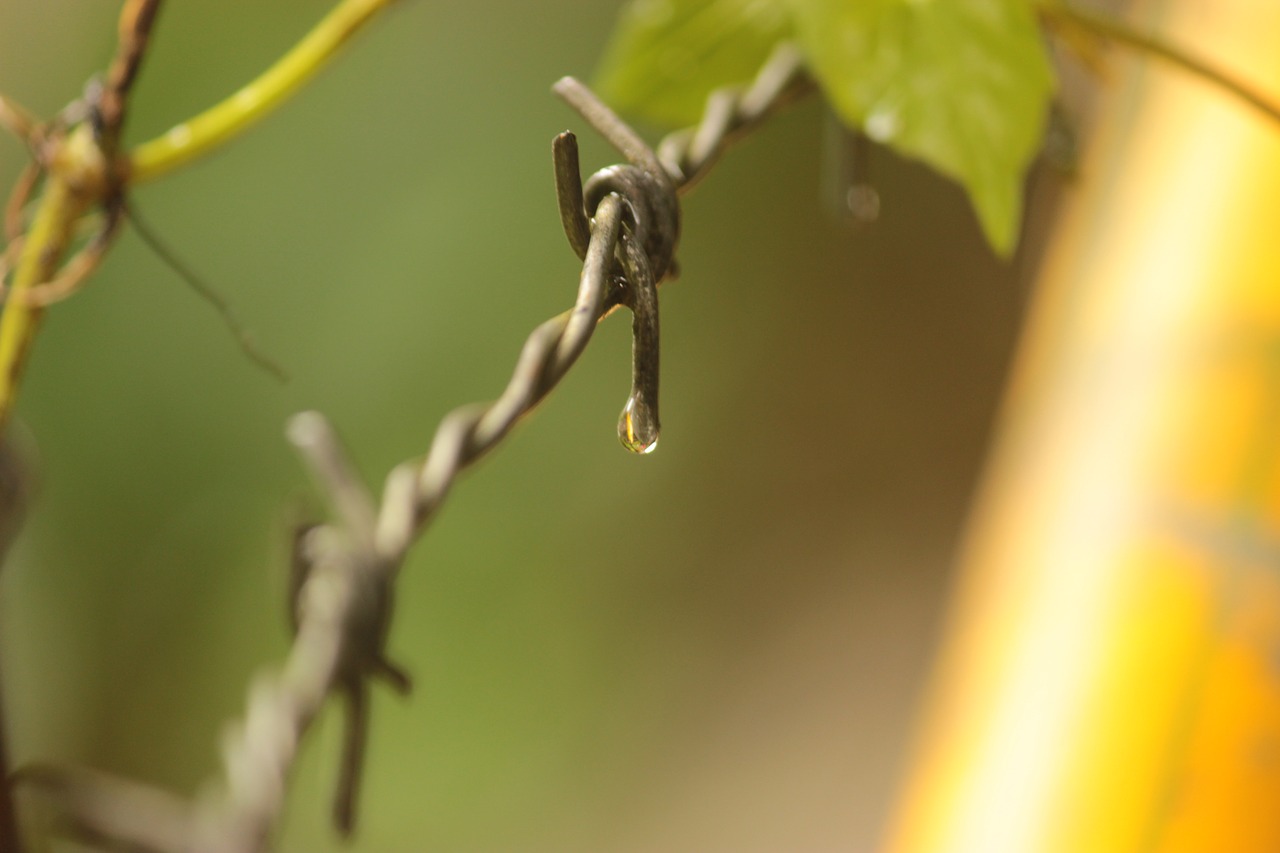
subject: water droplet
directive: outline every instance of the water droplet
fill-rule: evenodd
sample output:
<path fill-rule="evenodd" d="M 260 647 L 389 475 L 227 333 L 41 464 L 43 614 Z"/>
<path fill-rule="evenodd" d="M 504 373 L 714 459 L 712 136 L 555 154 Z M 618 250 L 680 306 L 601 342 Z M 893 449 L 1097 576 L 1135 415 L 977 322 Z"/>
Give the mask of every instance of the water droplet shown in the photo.
<path fill-rule="evenodd" d="M 869 184 L 861 183 L 848 188 L 845 199 L 847 210 L 857 225 L 870 224 L 878 219 L 880 211 L 880 198 L 875 188 Z"/>
<path fill-rule="evenodd" d="M 659 425 L 647 406 L 639 405 L 633 395 L 626 403 L 618 422 L 618 433 L 620 441 L 629 450 L 638 454 L 647 454 L 656 449 L 659 436 Z"/>
<path fill-rule="evenodd" d="M 866 118 L 864 124 L 864 131 L 868 137 L 877 142 L 886 143 L 896 136 L 900 129 L 900 117 L 896 109 L 889 107 L 883 106 L 875 109 Z"/>

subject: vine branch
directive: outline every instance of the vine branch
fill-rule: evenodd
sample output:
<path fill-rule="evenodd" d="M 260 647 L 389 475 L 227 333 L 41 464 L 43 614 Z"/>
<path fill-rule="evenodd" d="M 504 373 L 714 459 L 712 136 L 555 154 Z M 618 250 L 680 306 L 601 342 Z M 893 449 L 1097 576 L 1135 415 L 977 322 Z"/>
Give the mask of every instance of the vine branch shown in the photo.
<path fill-rule="evenodd" d="M 133 149 L 128 156 L 128 173 L 133 184 L 147 182 L 220 147 L 270 113 L 312 79 L 361 28 L 397 0 L 343 0 L 294 47 L 258 77 L 216 105 Z"/>
<path fill-rule="evenodd" d="M 118 150 L 131 90 L 148 47 L 162 0 L 125 0 L 118 22 L 119 44 L 103 83 L 91 82 L 82 98 L 49 123 L 41 123 L 13 100 L 0 95 L 0 125 L 26 142 L 35 160 L 19 180 L 6 208 L 5 227 L 8 244 L 0 260 L 0 281 L 13 269 L 0 326 L 0 431 L 9 422 L 19 386 L 45 307 L 74 293 L 99 264 L 113 242 L 125 214 L 127 189 L 138 182 L 152 179 L 208 153 L 243 132 L 291 96 L 318 72 L 359 29 L 396 0 L 343 0 L 291 50 L 263 74 L 219 104 L 123 156 Z M 100 229 L 66 265 L 59 267 L 72 246 L 77 220 L 96 208 L 105 214 Z M 32 224 L 24 226 L 24 208 L 43 177 L 44 182 Z M 239 341 L 260 364 L 270 366 L 238 331 Z M 235 327 L 224 302 L 214 306 Z"/>

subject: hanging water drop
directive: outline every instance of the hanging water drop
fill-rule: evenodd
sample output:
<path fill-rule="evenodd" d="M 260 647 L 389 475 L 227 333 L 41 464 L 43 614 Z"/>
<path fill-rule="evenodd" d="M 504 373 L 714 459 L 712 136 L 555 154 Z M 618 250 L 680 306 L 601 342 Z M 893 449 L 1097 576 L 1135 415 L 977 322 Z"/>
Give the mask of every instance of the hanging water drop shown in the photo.
<path fill-rule="evenodd" d="M 876 221 L 880 213 L 880 197 L 875 187 L 868 183 L 859 183 L 848 187 L 845 196 L 845 206 L 847 210 L 847 215 L 851 217 L 855 225 L 867 225 Z"/>
<path fill-rule="evenodd" d="M 871 111 L 864 120 L 863 127 L 864 131 L 868 137 L 877 142 L 885 144 L 893 140 L 901 130 L 901 116 L 896 108 L 885 105 L 880 105 Z"/>
<path fill-rule="evenodd" d="M 633 395 L 626 403 L 618 422 L 618 433 L 621 443 L 629 450 L 638 454 L 647 454 L 656 449 L 659 436 L 659 424 L 648 406 L 637 403 L 637 398 Z"/>

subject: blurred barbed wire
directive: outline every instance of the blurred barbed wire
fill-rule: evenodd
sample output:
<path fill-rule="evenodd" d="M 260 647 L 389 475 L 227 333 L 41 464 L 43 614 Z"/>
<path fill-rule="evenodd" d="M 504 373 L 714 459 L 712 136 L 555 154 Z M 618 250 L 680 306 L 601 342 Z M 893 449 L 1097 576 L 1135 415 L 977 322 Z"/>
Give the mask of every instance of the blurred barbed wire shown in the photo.
<path fill-rule="evenodd" d="M 283 809 L 290 771 L 312 721 L 330 696 L 340 695 L 346 704 L 345 742 L 334 804 L 334 822 L 344 835 L 353 829 L 368 725 L 371 680 L 381 679 L 403 694 L 411 688 L 407 675 L 386 657 L 385 644 L 393 613 L 394 584 L 409 548 L 429 525 L 460 473 L 492 449 L 558 384 L 587 346 L 597 323 L 622 305 L 634 315 L 632 389 L 617 425 L 621 441 L 631 451 L 649 453 L 658 440 L 659 330 L 657 284 L 675 272 L 674 255 L 680 232 L 680 195 L 690 189 L 733 141 L 812 86 L 795 48 L 782 44 L 748 87 L 719 90 L 710 96 L 700 124 L 666 136 L 654 151 L 582 83 L 566 76 L 553 89 L 620 152 L 628 162 L 600 170 L 582 183 L 575 135 L 566 131 L 553 141 L 558 207 L 569 244 L 584 263 L 574 306 L 537 327 L 526 340 L 506 389 L 494 402 L 461 406 L 442 418 L 425 457 L 404 462 L 388 473 L 379 502 L 363 482 L 328 419 L 316 412 L 301 413 L 290 420 L 286 432 L 329 504 L 331 519 L 296 530 L 291 588 L 294 641 L 280 670 L 257 677 L 249 689 L 244 718 L 230 727 L 222 742 L 223 779 L 193 801 L 131 781 L 80 768 L 42 764 L 19 769 L 13 780 L 49 794 L 63 831 L 94 844 L 162 852 L 241 853 L 265 850 Z"/>

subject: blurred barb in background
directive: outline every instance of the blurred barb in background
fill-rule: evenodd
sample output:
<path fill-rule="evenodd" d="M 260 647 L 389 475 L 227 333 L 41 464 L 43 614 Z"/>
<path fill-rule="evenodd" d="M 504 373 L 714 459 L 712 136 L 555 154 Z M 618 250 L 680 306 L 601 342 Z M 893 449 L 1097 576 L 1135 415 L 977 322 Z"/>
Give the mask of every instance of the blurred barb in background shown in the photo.
<path fill-rule="evenodd" d="M 1125 65 L 1124 81 L 1107 92 L 1103 124 L 1082 167 L 1083 182 L 1050 246 L 1005 407 L 998 444 L 964 551 L 961 582 L 929 713 L 887 848 L 895 853 L 1089 851 L 1270 851 L 1280 847 L 1280 351 L 1280 128 L 1212 88 L 1159 64 Z M 1248 0 L 1161 0 L 1143 4 L 1137 20 L 1280 100 L 1280 9 Z"/>

